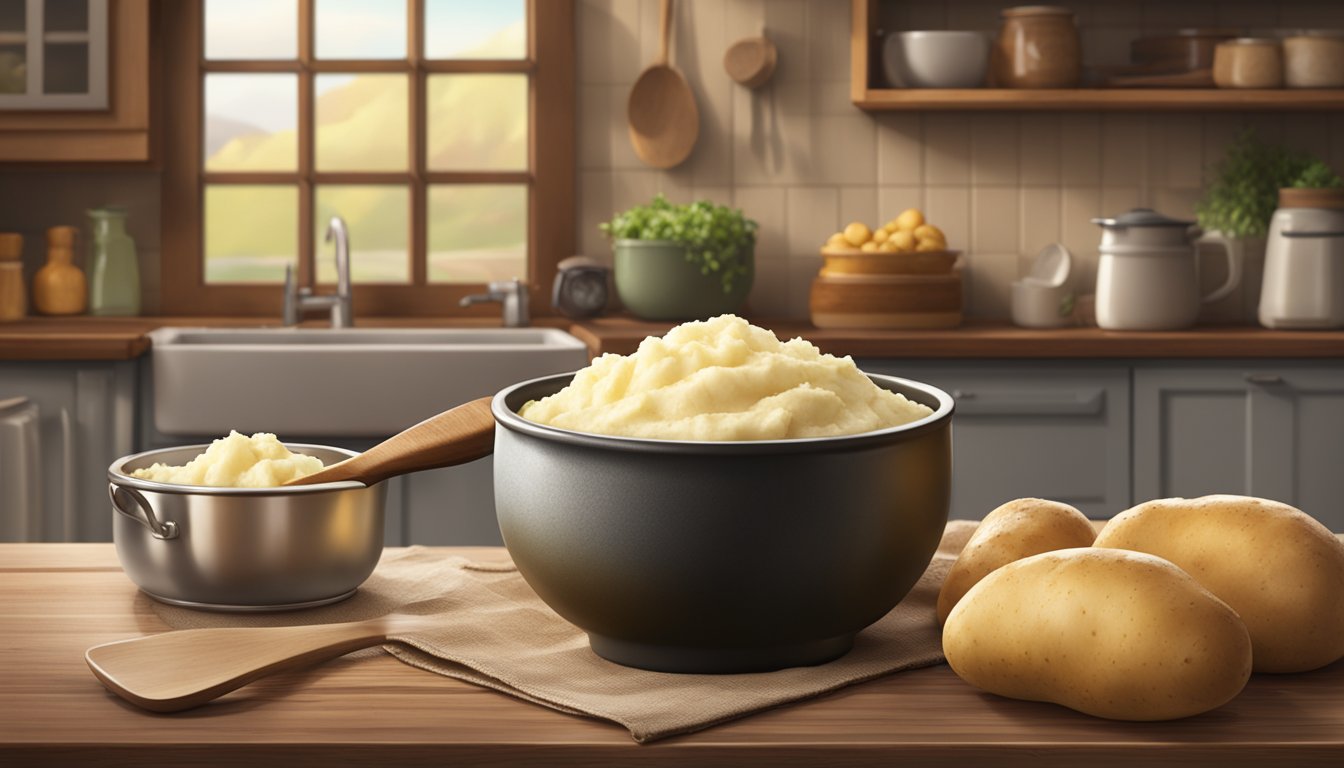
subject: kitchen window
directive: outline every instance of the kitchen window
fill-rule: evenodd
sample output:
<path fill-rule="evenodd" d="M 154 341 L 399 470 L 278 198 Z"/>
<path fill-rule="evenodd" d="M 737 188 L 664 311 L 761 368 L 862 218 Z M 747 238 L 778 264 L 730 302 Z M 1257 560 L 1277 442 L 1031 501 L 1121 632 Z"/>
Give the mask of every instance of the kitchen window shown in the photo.
<path fill-rule="evenodd" d="M 294 269 L 300 286 L 317 282 L 320 291 L 332 291 L 337 276 L 331 247 L 322 241 L 330 217 L 340 214 L 349 226 L 355 315 L 498 315 L 498 306 L 458 307 L 458 300 L 492 280 L 523 278 L 538 311 L 545 307 L 556 266 L 573 248 L 573 4 L 571 0 L 193 0 L 165 4 L 164 208 L 162 306 L 166 314 L 280 314 L 285 267 Z"/>

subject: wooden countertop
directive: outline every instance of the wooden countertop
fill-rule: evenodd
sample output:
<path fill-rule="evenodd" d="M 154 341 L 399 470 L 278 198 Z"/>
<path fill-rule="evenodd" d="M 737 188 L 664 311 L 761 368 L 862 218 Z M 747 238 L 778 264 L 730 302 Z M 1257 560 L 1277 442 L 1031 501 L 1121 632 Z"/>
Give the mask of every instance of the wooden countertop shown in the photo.
<path fill-rule="evenodd" d="M 961 358 L 1344 358 L 1344 331 L 1282 331 L 1244 326 L 1211 326 L 1172 332 L 1119 332 L 1088 328 L 1033 330 L 998 324 L 970 324 L 954 330 L 928 331 L 820 330 L 802 321 L 761 319 L 754 322 L 773 329 L 782 339 L 803 336 L 826 352 L 859 357 Z M 161 326 L 259 327 L 276 323 L 268 318 L 160 317 L 128 318 L 32 318 L 0 325 L 0 360 L 131 360 L 150 349 L 145 334 Z M 647 335 L 663 335 L 673 323 L 648 323 L 623 316 L 572 323 L 562 318 L 535 318 L 535 325 L 565 328 L 585 342 L 594 355 L 609 352 L 628 355 Z M 359 327 L 494 327 L 498 322 L 455 318 L 357 318 Z M 325 321 L 310 320 L 303 327 L 325 327 Z"/>
<path fill-rule="evenodd" d="M 1092 718 L 1052 705 L 1008 700 L 974 691 L 943 665 L 900 673 L 696 733 L 640 747 L 617 725 L 565 714 L 416 669 L 386 656 L 340 660 L 310 670 L 267 678 L 200 709 L 172 716 L 139 711 L 104 690 L 85 666 L 82 655 L 89 646 L 167 629 L 119 569 L 111 544 L 0 544 L 0 680 L 0 764 L 7 765 L 153 766 L 215 763 L 382 765 L 516 764 L 586 766 L 644 763 L 655 765 L 839 765 L 1128 766 L 1140 762 L 1236 765 L 1344 765 L 1344 661 L 1307 675 L 1255 676 L 1240 696 L 1219 710 L 1186 720 L 1158 723 L 1121 723 Z M 503 549 L 444 549 L 444 555 L 503 556 Z"/>

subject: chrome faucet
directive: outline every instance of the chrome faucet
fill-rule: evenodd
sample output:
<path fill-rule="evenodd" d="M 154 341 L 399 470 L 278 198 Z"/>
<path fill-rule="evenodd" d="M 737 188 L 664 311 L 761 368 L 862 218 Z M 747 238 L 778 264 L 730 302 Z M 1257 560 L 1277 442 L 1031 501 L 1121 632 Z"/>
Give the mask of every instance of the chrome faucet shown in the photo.
<path fill-rule="evenodd" d="M 331 217 L 325 236 L 326 243 L 335 240 L 335 259 L 338 278 L 336 294 L 314 295 L 312 287 L 296 287 L 291 264 L 286 266 L 283 313 L 283 324 L 288 327 L 297 324 L 302 314 L 308 310 L 329 308 L 332 328 L 347 328 L 353 326 L 353 316 L 350 273 L 349 238 L 347 226 L 340 216 Z"/>
<path fill-rule="evenodd" d="M 503 322 L 506 327 L 526 327 L 529 323 L 528 300 L 525 283 L 517 279 L 502 281 L 490 281 L 487 286 L 488 293 L 468 295 L 462 298 L 459 303 L 462 307 L 485 302 L 501 302 Z"/>

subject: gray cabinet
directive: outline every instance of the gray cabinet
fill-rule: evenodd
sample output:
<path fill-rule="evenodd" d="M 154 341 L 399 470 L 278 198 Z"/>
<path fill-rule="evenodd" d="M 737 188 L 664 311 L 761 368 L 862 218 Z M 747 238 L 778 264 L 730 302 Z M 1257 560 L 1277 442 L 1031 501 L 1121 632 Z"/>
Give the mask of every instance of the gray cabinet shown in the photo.
<path fill-rule="evenodd" d="M 0 400 L 25 399 L 21 420 L 10 420 L 6 426 L 23 433 L 0 442 L 0 482 L 17 483 L 6 488 L 13 491 L 21 480 L 4 478 L 4 471 L 21 473 L 24 490 L 0 496 L 7 508 L 0 511 L 0 521 L 37 521 L 25 530 L 0 531 L 0 538 L 55 541 L 111 541 L 111 513 L 106 498 L 106 470 L 113 460 L 134 451 L 137 372 L 134 362 L 0 362 Z"/>
<path fill-rule="evenodd" d="M 1252 495 L 1287 502 L 1316 517 L 1334 531 L 1344 530 L 1344 380 L 1344 365 L 1338 362 L 1277 364 L 1266 360 L 1239 363 L 1161 365 L 1154 362 L 1136 369 L 1134 383 L 1134 498 L 1143 499 L 1225 493 Z"/>
<path fill-rule="evenodd" d="M 1008 363 L 977 361 L 939 363 L 892 360 L 866 360 L 859 363 L 864 370 L 918 379 L 942 388 L 954 397 L 952 518 L 979 519 L 1005 501 L 1028 495 L 1070 503 L 1091 518 L 1107 518 L 1130 505 L 1130 371 L 1127 365 L 1038 362 Z"/>

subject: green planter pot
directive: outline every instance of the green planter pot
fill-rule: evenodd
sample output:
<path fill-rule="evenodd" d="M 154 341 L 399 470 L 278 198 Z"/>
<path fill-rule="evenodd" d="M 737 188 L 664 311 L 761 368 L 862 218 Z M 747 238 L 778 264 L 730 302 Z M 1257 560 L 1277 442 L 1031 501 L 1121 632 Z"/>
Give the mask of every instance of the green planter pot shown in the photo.
<path fill-rule="evenodd" d="M 618 239 L 613 242 L 615 284 L 622 303 L 635 315 L 645 320 L 688 320 L 705 319 L 727 313 L 735 313 L 741 306 L 750 290 L 754 274 L 754 254 L 747 254 L 747 275 L 735 280 L 731 292 L 724 293 L 721 276 L 717 273 L 702 275 L 698 264 L 686 260 L 686 248 L 672 241 Z"/>

